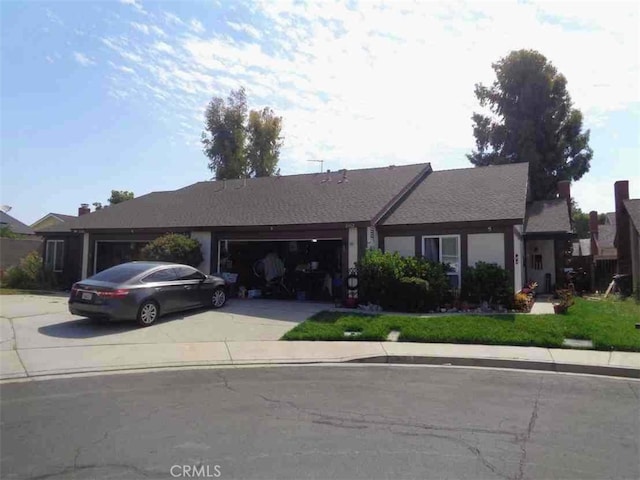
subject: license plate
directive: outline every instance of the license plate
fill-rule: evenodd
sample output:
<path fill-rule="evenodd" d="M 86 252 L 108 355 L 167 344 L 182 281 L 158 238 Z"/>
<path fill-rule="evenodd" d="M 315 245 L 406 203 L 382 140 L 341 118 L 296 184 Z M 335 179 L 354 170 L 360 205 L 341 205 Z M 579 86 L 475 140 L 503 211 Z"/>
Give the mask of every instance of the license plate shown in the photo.
<path fill-rule="evenodd" d="M 82 300 L 91 300 L 92 298 L 92 294 L 90 293 L 84 293 L 83 291 L 82 296 Z"/>

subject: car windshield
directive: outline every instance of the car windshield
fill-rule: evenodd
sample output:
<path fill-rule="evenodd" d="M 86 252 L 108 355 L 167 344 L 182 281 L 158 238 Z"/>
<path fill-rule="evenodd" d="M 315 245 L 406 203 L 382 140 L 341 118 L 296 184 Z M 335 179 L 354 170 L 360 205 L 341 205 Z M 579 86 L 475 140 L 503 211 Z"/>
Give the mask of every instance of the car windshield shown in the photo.
<path fill-rule="evenodd" d="M 90 278 L 92 280 L 115 283 L 123 283 L 144 272 L 150 268 L 149 265 L 139 264 L 122 264 L 110 268 L 98 273 Z"/>

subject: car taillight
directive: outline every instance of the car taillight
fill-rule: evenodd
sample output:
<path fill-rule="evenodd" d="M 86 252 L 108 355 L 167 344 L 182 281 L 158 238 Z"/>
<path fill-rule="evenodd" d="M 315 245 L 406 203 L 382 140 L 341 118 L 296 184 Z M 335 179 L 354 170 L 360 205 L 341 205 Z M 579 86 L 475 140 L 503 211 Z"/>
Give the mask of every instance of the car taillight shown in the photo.
<path fill-rule="evenodd" d="M 78 290 L 77 286 L 74 284 L 71 289 L 71 296 L 75 296 L 77 294 Z"/>
<path fill-rule="evenodd" d="M 129 293 L 129 290 L 123 289 L 116 289 L 118 290 L 106 291 L 98 291 L 97 294 L 99 297 L 106 298 L 122 298 L 126 297 Z"/>

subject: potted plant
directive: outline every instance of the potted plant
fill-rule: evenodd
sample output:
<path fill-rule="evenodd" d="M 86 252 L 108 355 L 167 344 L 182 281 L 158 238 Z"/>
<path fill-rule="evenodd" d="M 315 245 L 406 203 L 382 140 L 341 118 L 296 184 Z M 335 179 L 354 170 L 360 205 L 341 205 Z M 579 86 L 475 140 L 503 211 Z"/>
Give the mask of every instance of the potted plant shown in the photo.
<path fill-rule="evenodd" d="M 560 301 L 559 303 L 554 303 L 553 308 L 554 306 L 554 313 L 559 314 L 565 314 L 568 310 L 570 306 L 574 303 L 573 299 L 573 295 L 570 289 L 563 289 L 561 290 L 557 290 L 556 293 Z"/>

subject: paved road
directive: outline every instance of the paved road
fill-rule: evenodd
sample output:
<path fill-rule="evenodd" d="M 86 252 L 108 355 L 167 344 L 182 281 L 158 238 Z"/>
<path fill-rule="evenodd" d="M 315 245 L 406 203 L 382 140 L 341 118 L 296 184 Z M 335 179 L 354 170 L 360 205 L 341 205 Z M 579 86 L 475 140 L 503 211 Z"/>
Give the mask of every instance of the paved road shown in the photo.
<path fill-rule="evenodd" d="M 495 370 L 386 366 L 296 367 L 198 370 L 104 376 L 6 384 L 1 386 L 1 478 L 63 479 L 106 478 L 194 478 L 194 474 L 223 478 L 497 478 L 501 479 L 566 478 L 639 478 L 640 383 L 618 379 Z"/>

